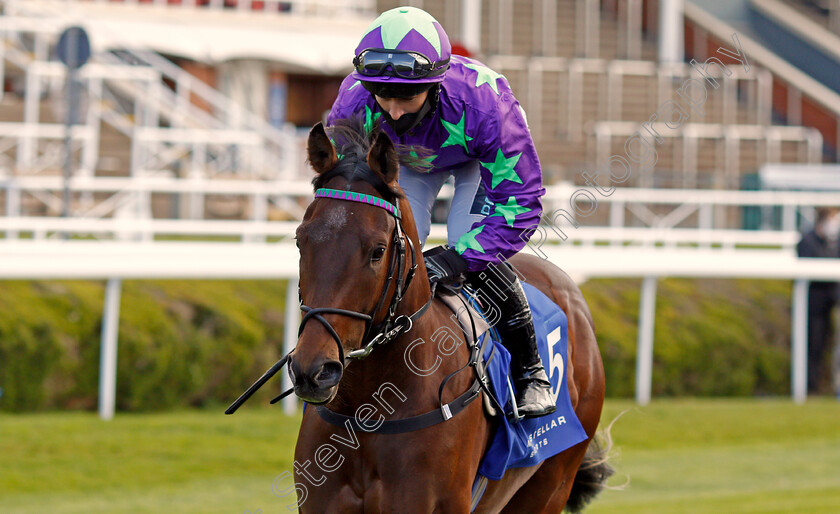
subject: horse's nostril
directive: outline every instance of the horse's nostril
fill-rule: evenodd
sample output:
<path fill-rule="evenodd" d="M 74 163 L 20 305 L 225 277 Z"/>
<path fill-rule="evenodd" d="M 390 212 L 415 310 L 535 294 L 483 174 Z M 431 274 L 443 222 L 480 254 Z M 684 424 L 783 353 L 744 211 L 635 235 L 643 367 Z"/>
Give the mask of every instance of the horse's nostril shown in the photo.
<path fill-rule="evenodd" d="M 318 374 L 315 378 L 315 382 L 321 387 L 331 387 L 337 384 L 341 378 L 342 374 L 342 367 L 340 363 L 336 361 L 331 361 L 324 364 Z"/>
<path fill-rule="evenodd" d="M 290 360 L 288 365 L 287 368 L 288 375 L 291 383 L 297 385 L 296 379 L 295 366 L 294 362 Z"/>

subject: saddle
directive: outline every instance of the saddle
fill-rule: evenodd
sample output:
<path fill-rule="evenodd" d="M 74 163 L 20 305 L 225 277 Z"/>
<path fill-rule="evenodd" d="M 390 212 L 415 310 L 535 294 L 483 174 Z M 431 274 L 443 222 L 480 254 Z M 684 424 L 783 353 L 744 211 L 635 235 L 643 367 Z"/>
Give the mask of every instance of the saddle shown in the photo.
<path fill-rule="evenodd" d="M 481 463 L 473 484 L 471 510 L 478 504 L 489 480 L 500 480 L 507 469 L 534 465 L 584 440 L 587 436 L 572 407 L 568 392 L 565 373 L 568 350 L 568 326 L 565 314 L 557 305 L 530 284 L 522 283 L 532 311 L 541 357 L 551 379 L 552 391 L 556 396 L 557 411 L 543 417 L 518 419 L 513 416 L 512 404 L 515 400 L 515 393 L 509 375 L 510 356 L 498 338 L 498 334 L 486 321 L 477 307 L 477 302 L 469 296 L 468 291 L 439 295 L 440 299 L 453 311 L 468 341 L 473 342 L 479 355 L 474 367 L 482 385 L 485 411 L 496 420 L 495 433 Z"/>
<path fill-rule="evenodd" d="M 477 349 L 480 355 L 485 355 L 488 350 L 488 345 L 492 344 L 491 337 L 481 337 L 492 329 L 475 305 L 475 300 L 469 301 L 464 296 L 471 294 L 461 289 L 457 290 L 441 288 L 436 296 L 453 312 L 467 341 L 479 345 Z M 486 393 L 483 397 L 483 402 L 486 413 L 492 418 L 500 413 L 494 403 L 497 403 L 487 387 L 489 383 L 489 377 L 487 373 L 487 367 L 495 356 L 495 350 L 490 348 L 490 357 L 485 359 L 481 358 L 476 359 L 475 370 L 477 377 Z"/>

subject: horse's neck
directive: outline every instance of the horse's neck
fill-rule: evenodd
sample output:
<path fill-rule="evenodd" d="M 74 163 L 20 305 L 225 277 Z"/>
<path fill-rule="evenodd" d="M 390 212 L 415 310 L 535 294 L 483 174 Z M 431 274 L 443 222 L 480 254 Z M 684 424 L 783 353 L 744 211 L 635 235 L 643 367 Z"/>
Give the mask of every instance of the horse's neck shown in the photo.
<path fill-rule="evenodd" d="M 331 410 L 353 416 L 362 405 L 383 406 L 385 400 L 395 413 L 394 419 L 420 414 L 438 407 L 438 389 L 444 377 L 465 365 L 470 357 L 463 332 L 451 317 L 451 310 L 436 298 L 428 310 L 414 325 L 412 331 L 376 349 L 366 359 L 349 362 L 336 397 L 330 405 Z M 454 392 L 466 378 L 471 378 L 470 370 L 465 370 L 446 387 Z M 393 413 L 386 407 L 387 412 L 386 419 Z M 458 389 L 457 394 L 464 392 Z"/>
<path fill-rule="evenodd" d="M 407 255 L 406 267 L 416 264 L 417 269 L 409 288 L 405 291 L 403 300 L 398 309 L 398 314 L 410 315 L 426 304 L 431 294 L 428 280 L 428 276 L 416 227 L 412 214 L 411 207 L 407 199 L 403 197 L 399 202 L 401 211 L 405 213 L 402 222 L 402 229 L 405 237 L 410 238 L 413 244 L 408 245 L 408 249 L 414 251 L 414 255 Z"/>

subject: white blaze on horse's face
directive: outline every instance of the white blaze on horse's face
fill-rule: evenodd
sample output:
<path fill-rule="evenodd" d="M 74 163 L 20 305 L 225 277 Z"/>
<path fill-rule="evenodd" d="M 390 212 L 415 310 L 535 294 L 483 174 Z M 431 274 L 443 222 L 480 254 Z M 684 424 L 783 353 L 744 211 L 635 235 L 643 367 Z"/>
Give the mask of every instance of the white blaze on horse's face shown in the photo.
<path fill-rule="evenodd" d="M 318 190 L 351 192 L 361 196 L 351 200 L 329 196 L 317 196 L 310 204 L 296 233 L 297 244 L 300 250 L 300 294 L 306 313 L 296 348 L 290 357 L 289 370 L 297 395 L 309 403 L 327 403 L 335 397 L 342 374 L 344 359 L 348 351 L 360 349 L 370 326 L 375 326 L 388 315 L 388 305 L 381 302 L 395 286 L 388 278 L 395 254 L 388 251 L 397 227 L 395 215 L 380 205 L 359 200 L 383 195 L 381 181 L 387 189 L 397 190 L 398 155 L 389 137 L 380 132 L 373 142 L 366 136 L 357 142 L 366 153 L 366 167 L 360 166 L 362 160 L 354 158 L 362 153 L 342 150 L 343 155 L 354 157 L 344 168 L 337 168 L 340 162 L 336 150 L 322 125 L 318 124 L 311 130 L 307 146 L 308 160 L 319 177 L 315 184 Z M 360 123 L 358 134 L 367 134 Z"/>
<path fill-rule="evenodd" d="M 297 242 L 300 249 L 300 285 L 303 304 L 313 308 L 336 308 L 366 314 L 374 313 L 378 301 L 385 287 L 390 256 L 388 250 L 396 225 L 395 219 L 378 206 L 350 204 L 341 200 L 321 198 L 311 205 L 296 233 Z M 338 393 L 338 380 L 341 376 L 341 366 L 333 337 L 318 323 L 309 323 L 301 334 L 289 368 L 297 396 L 312 404 L 328 403 Z M 341 341 L 342 348 L 347 352 L 360 348 L 367 327 L 364 321 L 345 315 L 325 314 Z M 386 308 L 377 312 L 377 320 L 387 312 Z M 350 185 L 334 184 L 335 187 L 353 189 Z"/>
<path fill-rule="evenodd" d="M 348 213 L 348 208 L 342 205 L 340 205 L 329 211 L 322 221 L 313 227 L 310 236 L 313 242 L 318 243 L 324 242 L 337 237 L 340 232 L 344 229 L 347 223 Z"/>

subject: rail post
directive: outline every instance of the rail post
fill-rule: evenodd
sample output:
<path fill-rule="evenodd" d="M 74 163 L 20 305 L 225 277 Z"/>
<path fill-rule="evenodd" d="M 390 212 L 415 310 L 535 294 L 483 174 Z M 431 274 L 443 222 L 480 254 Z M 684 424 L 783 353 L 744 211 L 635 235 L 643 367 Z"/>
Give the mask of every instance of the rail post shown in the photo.
<path fill-rule="evenodd" d="M 809 281 L 805 279 L 794 280 L 792 305 L 791 378 L 792 397 L 795 403 L 804 403 L 807 397 L 807 377 L 808 373 L 807 354 L 808 343 L 807 338 L 808 322 L 807 318 Z"/>
<path fill-rule="evenodd" d="M 285 307 L 284 340 L 282 353 L 284 355 L 291 351 L 295 346 L 297 342 L 297 332 L 300 322 L 300 315 L 298 294 L 299 280 L 295 278 L 288 279 Z M 297 409 L 297 399 L 295 395 L 289 395 L 282 400 L 283 410 L 285 414 L 292 415 L 296 413 Z M 282 372 L 282 389 L 284 391 L 292 387 L 291 381 L 287 372 Z"/>
<path fill-rule="evenodd" d="M 656 296 L 657 286 L 657 276 L 645 276 L 642 282 L 640 301 L 638 332 L 636 378 L 636 402 L 641 405 L 646 405 L 650 402 L 652 385 L 653 342 L 654 332 Z"/>
<path fill-rule="evenodd" d="M 107 280 L 106 288 L 101 339 L 100 370 L 99 397 L 99 416 L 104 420 L 109 420 L 113 418 L 115 409 L 117 354 L 117 346 L 121 292 L 121 279 L 114 277 Z"/>

